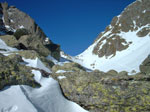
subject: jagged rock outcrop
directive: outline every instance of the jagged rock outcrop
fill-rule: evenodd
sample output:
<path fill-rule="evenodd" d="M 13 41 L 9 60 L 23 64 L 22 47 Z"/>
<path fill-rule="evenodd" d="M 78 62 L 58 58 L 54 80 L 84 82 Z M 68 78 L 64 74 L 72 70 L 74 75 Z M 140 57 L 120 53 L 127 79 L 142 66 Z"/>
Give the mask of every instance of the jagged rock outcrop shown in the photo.
<path fill-rule="evenodd" d="M 9 5 L 5 2 L 6 3 L 1 3 L 2 10 L 3 16 L 3 20 L 4 24 L 6 27 L 6 29 L 11 29 L 9 30 L 13 32 L 16 31 L 18 29 L 23 28 L 27 29 L 30 33 L 39 35 L 41 38 L 41 39 L 45 40 L 44 39 L 46 36 L 41 29 L 34 21 L 31 17 L 18 9 L 16 7 L 12 6 L 7 6 Z"/>
<path fill-rule="evenodd" d="M 6 3 L 0 3 L 0 33 L 1 31 L 0 35 L 4 35 L 9 34 L 10 36 L 10 34 L 15 36 L 17 40 L 20 38 L 20 43 L 24 45 L 24 48 L 35 50 L 44 55 L 45 56 L 51 55 L 58 60 L 59 60 L 60 56 L 60 46 L 56 44 L 55 44 L 50 40 L 48 38 L 42 30 L 35 22 L 30 16 L 16 8 L 17 7 L 11 6 L 7 6 L 9 5 L 5 2 Z M 25 31 L 26 29 L 27 33 L 26 33 L 22 31 Z M 25 35 L 26 35 L 26 37 L 22 37 Z M 30 41 L 30 45 L 29 43 Z M 26 42 L 26 46 L 25 44 Z"/>

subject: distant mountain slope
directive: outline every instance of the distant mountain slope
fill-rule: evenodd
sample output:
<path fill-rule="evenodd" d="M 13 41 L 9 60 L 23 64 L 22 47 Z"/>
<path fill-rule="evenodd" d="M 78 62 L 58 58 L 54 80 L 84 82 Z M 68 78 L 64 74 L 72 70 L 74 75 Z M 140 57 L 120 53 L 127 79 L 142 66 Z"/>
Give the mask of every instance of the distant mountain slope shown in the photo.
<path fill-rule="evenodd" d="M 104 32 L 100 33 L 100 34 L 92 45 L 82 53 L 75 57 L 74 60 L 75 61 L 88 68 L 93 69 L 98 69 L 106 72 L 107 71 L 112 69 L 116 70 L 120 72 L 125 70 L 129 72 L 133 72 L 134 71 L 139 72 L 139 66 L 150 53 L 150 23 L 150 1 L 148 0 L 136 0 L 135 2 L 131 4 L 126 8 L 124 10 L 121 14 L 113 18 L 111 24 L 107 27 L 106 28 Z"/>

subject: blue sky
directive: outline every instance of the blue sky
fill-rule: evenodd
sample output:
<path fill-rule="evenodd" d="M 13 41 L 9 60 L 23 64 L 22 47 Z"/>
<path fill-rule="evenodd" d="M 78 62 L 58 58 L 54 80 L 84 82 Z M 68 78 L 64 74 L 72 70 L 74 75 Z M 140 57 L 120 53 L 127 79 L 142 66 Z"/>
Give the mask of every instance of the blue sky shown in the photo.
<path fill-rule="evenodd" d="M 90 45 L 91 45 L 98 35 L 98 34 L 104 30 L 107 25 L 109 25 L 113 17 L 120 14 L 121 12 L 126 6 L 135 1 L 136 0 L 0 0 L 1 2 L 6 1 L 10 4 L 8 5 L 13 5 L 30 15 L 43 30 L 48 37 L 54 42 L 61 45 L 61 49 L 65 51 L 68 54 L 72 55 L 76 55 L 82 52 Z"/>

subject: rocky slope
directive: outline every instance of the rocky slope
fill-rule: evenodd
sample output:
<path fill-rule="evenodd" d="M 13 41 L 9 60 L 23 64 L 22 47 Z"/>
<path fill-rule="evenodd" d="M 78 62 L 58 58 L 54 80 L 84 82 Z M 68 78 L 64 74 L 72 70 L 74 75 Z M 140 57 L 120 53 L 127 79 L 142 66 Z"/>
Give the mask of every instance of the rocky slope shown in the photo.
<path fill-rule="evenodd" d="M 94 69 L 98 69 L 106 72 L 112 69 L 114 69 L 118 71 L 119 72 L 125 70 L 131 73 L 134 71 L 139 72 L 139 66 L 145 59 L 150 53 L 149 49 L 150 45 L 149 43 L 150 41 L 150 4 L 149 0 L 136 0 L 135 2 L 131 4 L 127 7 L 124 10 L 121 14 L 113 18 L 110 25 L 106 27 L 105 31 L 101 33 L 90 47 L 82 53 L 80 55 L 76 56 L 74 60 L 79 63 L 87 67 L 88 68 Z"/>
<path fill-rule="evenodd" d="M 17 7 L 12 6 L 8 6 L 8 4 L 6 3 L 0 3 L 0 35 L 13 35 L 16 37 L 14 38 L 13 36 L 10 38 L 17 41 L 16 42 L 15 44 L 12 43 L 13 46 L 11 47 L 15 47 L 19 49 L 26 49 L 24 50 L 30 49 L 35 50 L 44 56 L 48 56 L 48 54 L 51 54 L 54 58 L 58 59 L 60 58 L 59 54 L 60 50 L 60 46 L 56 44 L 55 44 L 50 40 L 49 39 L 42 30 L 35 22 L 30 16 L 16 8 Z M 6 38 L 2 37 L 2 39 L 5 39 L 5 43 L 7 40 L 7 44 L 11 44 L 11 40 L 9 42 L 8 38 L 9 38 L 8 36 L 6 40 Z"/>
<path fill-rule="evenodd" d="M 5 86 L 12 85 L 29 85 L 33 87 L 37 87 L 41 85 L 34 80 L 34 76 L 32 72 L 32 69 L 39 70 L 45 74 L 42 75 L 47 76 L 46 73 L 50 73 L 50 70 L 54 64 L 51 60 L 47 59 L 48 56 L 52 56 L 56 59 L 59 60 L 60 56 L 60 46 L 56 44 L 55 44 L 47 37 L 46 36 L 39 26 L 35 23 L 33 19 L 29 16 L 15 7 L 14 6 L 10 6 L 9 7 L 7 3 L 0 3 L 0 64 L 1 68 L 0 73 L 0 89 L 4 88 Z M 27 64 L 28 65 L 26 60 L 34 60 L 38 61 L 36 63 L 40 65 L 32 67 L 27 67 Z"/>

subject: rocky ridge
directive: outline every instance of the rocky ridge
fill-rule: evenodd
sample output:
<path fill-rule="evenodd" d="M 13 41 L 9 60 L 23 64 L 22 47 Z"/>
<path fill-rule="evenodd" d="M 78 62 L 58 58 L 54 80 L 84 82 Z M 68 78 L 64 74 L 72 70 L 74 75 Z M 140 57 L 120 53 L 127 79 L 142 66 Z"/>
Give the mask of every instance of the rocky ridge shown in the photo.
<path fill-rule="evenodd" d="M 0 35 L 13 35 L 17 38 L 16 39 L 17 40 L 19 41 L 15 43 L 18 45 L 12 47 L 16 47 L 20 49 L 26 49 L 24 50 L 30 49 L 35 50 L 41 54 L 45 56 L 48 56 L 49 53 L 51 55 L 58 60 L 60 56 L 59 51 L 60 53 L 60 46 L 56 44 L 55 44 L 50 40 L 49 39 L 42 30 L 35 22 L 30 16 L 16 8 L 17 7 L 11 6 L 7 6 L 9 5 L 5 2 L 0 4 L 0 27 L 1 25 L 0 31 L 1 31 Z M 14 37 L 12 37 L 10 38 L 15 40 L 15 39 Z M 12 41 L 9 41 L 9 45 L 11 42 Z M 3 38 L 3 39 L 7 40 L 4 38 Z"/>

